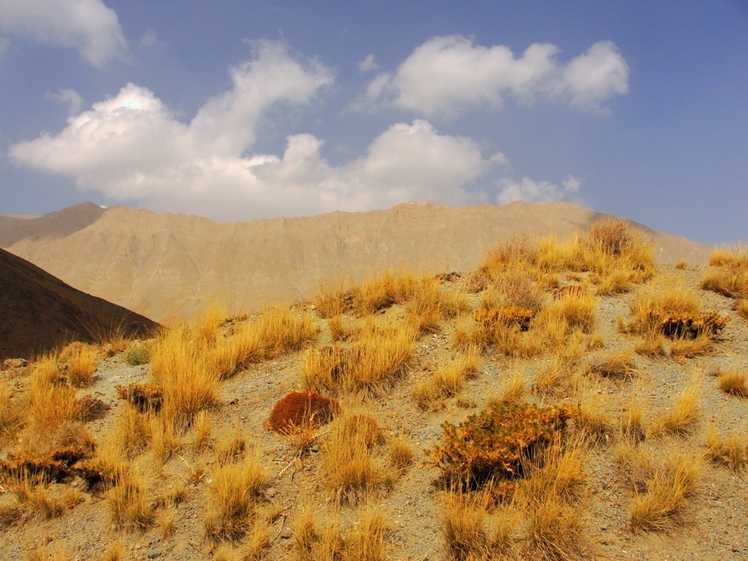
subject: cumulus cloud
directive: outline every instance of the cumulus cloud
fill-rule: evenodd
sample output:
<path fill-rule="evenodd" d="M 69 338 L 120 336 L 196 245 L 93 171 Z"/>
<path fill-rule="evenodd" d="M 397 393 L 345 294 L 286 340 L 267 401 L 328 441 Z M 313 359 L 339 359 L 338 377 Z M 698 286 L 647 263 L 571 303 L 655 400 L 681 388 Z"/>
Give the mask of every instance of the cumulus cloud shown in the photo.
<path fill-rule="evenodd" d="M 489 47 L 474 44 L 472 40 L 460 35 L 434 37 L 416 48 L 394 73 L 380 73 L 367 86 L 362 100 L 370 105 L 382 103 L 413 111 L 426 116 L 452 116 L 468 109 L 477 107 L 500 108 L 507 93 L 526 103 L 531 103 L 539 99 L 561 99 L 593 111 L 601 111 L 600 103 L 615 94 L 625 94 L 628 90 L 628 66 L 613 42 L 605 41 L 597 42 L 586 52 L 574 58 L 565 66 L 557 62 L 558 46 L 546 43 L 534 43 L 518 58 L 508 47 L 501 45 Z"/>
<path fill-rule="evenodd" d="M 182 122 L 151 90 L 129 83 L 114 97 L 94 104 L 91 109 L 68 118 L 67 126 L 56 135 L 45 133 L 33 140 L 17 143 L 11 147 L 7 155 L 19 165 L 72 178 L 81 189 L 98 190 L 114 200 L 139 199 L 149 208 L 207 215 L 219 220 L 236 220 L 270 216 L 310 214 L 335 210 L 369 210 L 423 197 L 450 205 L 487 200 L 486 194 L 470 192 L 470 184 L 491 168 L 507 162 L 502 153 L 484 157 L 479 144 L 472 139 L 441 134 L 426 120 L 394 124 L 372 141 L 364 155 L 339 166 L 330 165 L 321 154 L 323 141 L 310 134 L 289 135 L 284 155 L 247 154 L 255 139 L 257 123 L 264 111 L 277 102 L 306 103 L 334 79 L 329 69 L 313 61 L 296 61 L 280 43 L 259 43 L 255 59 L 231 69 L 233 87 L 206 102 L 189 123 Z"/>
<path fill-rule="evenodd" d="M 56 101 L 69 104 L 69 108 L 68 111 L 69 115 L 76 115 L 80 112 L 83 102 L 82 98 L 75 90 L 69 89 L 61 89 L 56 93 L 46 93 L 47 98 Z"/>
<path fill-rule="evenodd" d="M 112 59 L 128 60 L 129 54 L 127 44 L 118 20 L 117 14 L 100 0 L 0 0 L 0 30 L 13 34 L 28 37 L 45 44 L 76 48 L 84 60 L 93 66 L 100 67 Z"/>
<path fill-rule="evenodd" d="M 582 183 L 577 179 L 570 176 L 564 180 L 560 186 L 544 181 L 535 181 L 527 177 L 518 182 L 505 178 L 498 181 L 499 192 L 496 199 L 499 204 L 508 204 L 515 201 L 534 202 L 552 202 L 571 199 L 579 189 Z"/>
<path fill-rule="evenodd" d="M 366 56 L 364 60 L 358 62 L 358 67 L 361 72 L 367 72 L 377 70 L 379 66 L 374 59 L 374 55 L 370 53 Z"/>

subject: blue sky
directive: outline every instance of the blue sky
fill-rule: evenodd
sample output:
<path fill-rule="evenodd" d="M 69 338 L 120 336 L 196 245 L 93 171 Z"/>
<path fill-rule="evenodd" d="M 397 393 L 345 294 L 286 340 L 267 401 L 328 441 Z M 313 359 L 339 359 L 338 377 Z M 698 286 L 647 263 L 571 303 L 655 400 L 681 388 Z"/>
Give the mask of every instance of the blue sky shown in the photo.
<path fill-rule="evenodd" d="M 417 199 L 453 205 L 489 202 L 569 200 L 709 244 L 748 240 L 748 4 L 746 0 L 627 2 L 478 1 L 376 2 L 162 2 L 95 0 L 0 0 L 0 214 L 41 214 L 89 199 L 103 205 L 122 203 L 154 210 L 205 215 L 219 221 L 314 214 L 336 210 L 363 211 Z"/>

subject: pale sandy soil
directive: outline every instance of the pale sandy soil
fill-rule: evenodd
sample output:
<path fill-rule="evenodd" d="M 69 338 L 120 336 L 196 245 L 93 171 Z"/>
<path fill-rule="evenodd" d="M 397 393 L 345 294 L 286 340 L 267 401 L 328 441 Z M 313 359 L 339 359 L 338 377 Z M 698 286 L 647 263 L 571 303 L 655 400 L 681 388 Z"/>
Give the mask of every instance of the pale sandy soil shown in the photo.
<path fill-rule="evenodd" d="M 440 442 L 442 422 L 458 423 L 482 408 L 490 396 L 498 394 L 512 371 L 525 371 L 525 388 L 530 388 L 540 367 L 549 359 L 544 356 L 526 360 L 511 360 L 489 353 L 483 358 L 478 378 L 469 381 L 460 398 L 475 407 L 460 408 L 453 397 L 440 412 L 424 412 L 417 407 L 409 393 L 417 382 L 430 374 L 423 367 L 440 367 L 452 360 L 451 327 L 447 326 L 440 334 L 424 336 L 416 345 L 415 358 L 407 375 L 381 397 L 358 406 L 381 424 L 387 437 L 406 436 L 415 450 L 415 462 L 395 483 L 393 489 L 374 496 L 372 506 L 383 509 L 390 524 L 388 559 L 418 561 L 447 559 L 439 530 L 439 504 L 433 482 L 439 471 L 428 463 L 425 451 Z M 591 540 L 596 558 L 649 560 L 684 559 L 748 560 L 748 484 L 744 474 L 707 462 L 694 497 L 689 499 L 680 525 L 668 533 L 632 531 L 627 512 L 634 494 L 614 460 L 613 449 L 618 432 L 614 425 L 590 452 L 584 467 L 586 492 L 578 511 Z M 316 447 L 296 465 L 292 447 L 279 436 L 262 428 L 274 403 L 294 389 L 301 389 L 300 369 L 303 353 L 298 353 L 251 368 L 222 384 L 222 404 L 215 412 L 216 433 L 238 430 L 261 450 L 261 463 L 272 476 L 266 500 L 284 514 L 275 523 L 273 541 L 265 559 L 283 559 L 291 557 L 294 522 L 301 504 L 315 509 L 320 517 L 339 516 L 345 526 L 358 518 L 364 506 L 335 506 L 319 471 L 320 453 Z M 633 381 L 598 380 L 597 391 L 614 421 L 635 392 L 645 403 L 645 424 L 662 415 L 695 376 L 701 388 L 700 419 L 689 434 L 646 439 L 646 444 L 656 454 L 670 446 L 683 450 L 704 451 L 707 422 L 712 421 L 725 433 L 732 430 L 748 434 L 748 400 L 722 394 L 710 372 L 719 367 L 748 370 L 748 325 L 731 308 L 731 300 L 697 288 L 704 270 L 662 267 L 657 278 L 672 278 L 699 293 L 705 311 L 717 310 L 731 318 L 712 355 L 677 361 L 669 357 L 652 359 L 634 354 L 639 380 Z M 186 500 L 176 507 L 174 534 L 164 538 L 158 525 L 144 532 L 117 531 L 109 520 L 103 495 L 84 493 L 84 501 L 57 519 L 24 521 L 5 528 L 0 536 L 0 558 L 10 560 L 23 559 L 24 553 L 45 546 L 48 552 L 61 547 L 78 560 L 98 559 L 112 542 L 123 543 L 127 559 L 145 559 L 158 553 L 161 560 L 211 559 L 211 549 L 204 537 L 203 520 L 210 482 L 210 453 L 201 456 L 184 449 L 163 467 L 163 478 L 151 482 L 156 492 L 189 479 L 191 466 L 204 465 L 208 475 L 196 483 L 187 483 Z M 114 356 L 98 367 L 96 384 L 80 393 L 89 393 L 113 405 L 105 418 L 88 424 L 95 439 L 110 430 L 124 404 L 115 397 L 114 385 L 148 381 L 149 366 L 128 367 L 122 356 Z M 630 293 L 597 299 L 597 324 L 604 346 L 583 357 L 580 364 L 625 348 L 633 348 L 638 338 L 617 332 L 616 317 L 628 317 L 630 304 L 643 286 Z M 562 403 L 565 396 L 539 396 L 526 392 L 527 402 Z M 1 375 L 20 387 L 24 382 L 21 372 L 5 371 Z M 395 306 L 385 313 L 391 321 L 398 321 L 404 311 Z M 330 340 L 325 321 L 321 321 L 323 345 Z M 344 400 L 344 407 L 356 407 Z M 234 545 L 238 553 L 243 542 Z M 78 480 L 68 484 L 83 486 Z"/>

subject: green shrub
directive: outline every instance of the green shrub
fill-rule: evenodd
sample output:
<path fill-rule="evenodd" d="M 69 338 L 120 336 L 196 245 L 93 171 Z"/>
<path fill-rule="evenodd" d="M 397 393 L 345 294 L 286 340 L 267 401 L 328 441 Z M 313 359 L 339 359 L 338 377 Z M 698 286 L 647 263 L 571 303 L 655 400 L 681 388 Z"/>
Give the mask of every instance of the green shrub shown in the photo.
<path fill-rule="evenodd" d="M 137 366 L 149 363 L 150 361 L 150 355 L 148 346 L 144 343 L 140 341 L 137 341 L 130 344 L 125 352 L 124 357 L 127 364 L 131 366 Z"/>

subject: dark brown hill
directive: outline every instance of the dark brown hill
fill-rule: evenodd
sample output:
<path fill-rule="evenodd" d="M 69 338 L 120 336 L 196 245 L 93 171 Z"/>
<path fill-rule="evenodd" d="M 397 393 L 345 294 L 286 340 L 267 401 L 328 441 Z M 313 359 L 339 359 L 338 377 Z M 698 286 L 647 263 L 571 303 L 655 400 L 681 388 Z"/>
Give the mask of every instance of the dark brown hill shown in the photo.
<path fill-rule="evenodd" d="M 91 202 L 85 202 L 61 210 L 57 212 L 52 212 L 38 217 L 6 216 L 0 215 L 0 247 L 5 248 L 10 246 L 20 240 L 28 238 L 35 241 L 45 238 L 63 238 L 85 228 L 93 223 L 104 213 L 105 209 Z"/>
<path fill-rule="evenodd" d="M 132 336 L 143 335 L 157 328 L 158 324 L 147 318 L 104 300 L 81 292 L 19 257 L 0 249 L 0 358 L 28 358 L 33 354 L 50 349 L 74 340 L 91 342 L 117 329 L 122 330 L 123 335 Z"/>

